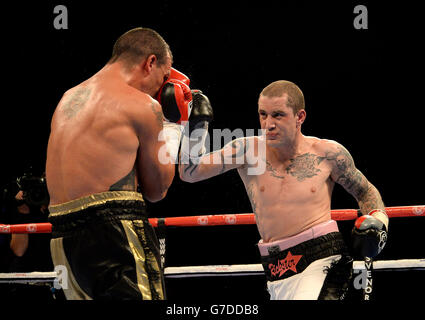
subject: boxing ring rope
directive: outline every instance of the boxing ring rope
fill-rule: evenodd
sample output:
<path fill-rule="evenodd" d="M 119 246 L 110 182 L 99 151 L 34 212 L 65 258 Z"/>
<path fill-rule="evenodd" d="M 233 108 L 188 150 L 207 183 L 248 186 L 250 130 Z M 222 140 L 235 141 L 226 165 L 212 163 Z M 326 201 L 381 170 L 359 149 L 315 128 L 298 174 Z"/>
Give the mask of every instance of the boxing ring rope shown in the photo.
<path fill-rule="evenodd" d="M 244 225 L 255 224 L 255 216 L 251 213 L 244 213 L 240 214 L 205 215 L 161 218 L 150 218 L 149 221 L 154 227 L 162 226 L 171 227 L 214 226 L 225 225 Z M 202 266 L 168 267 L 164 268 L 164 275 L 168 278 L 180 278 L 214 276 L 221 276 L 236 275 L 240 276 L 251 275 L 263 275 L 264 271 L 261 264 L 245 264 L 241 265 L 216 265 Z M 57 279 L 58 273 L 54 271 L 49 272 L 9 273 L 0 273 L 0 283 L 25 283 L 29 284 L 41 282 L 53 282 Z M 373 261 L 373 270 L 384 271 L 425 270 L 425 258 L 421 259 L 413 259 L 391 260 Z M 7 234 L 34 233 L 52 233 L 52 225 L 49 223 L 31 223 L 27 224 L 8 225 L 0 224 L 0 233 Z M 386 209 L 389 218 L 414 217 L 425 216 L 425 205 L 414 206 L 388 207 Z M 333 220 L 341 221 L 348 220 L 353 220 L 361 215 L 360 211 L 356 209 L 340 209 L 336 210 L 331 210 L 331 216 Z M 365 270 L 365 261 L 353 261 L 353 270 Z"/>
<path fill-rule="evenodd" d="M 164 274 L 166 278 L 192 278 L 201 277 L 224 276 L 241 276 L 264 275 L 264 271 L 261 264 L 243 264 L 238 265 L 216 265 L 198 266 L 176 267 L 165 267 Z M 0 273 L 0 283 L 36 283 L 53 282 L 57 279 L 58 273 L 54 272 L 30 272 L 26 273 Z M 373 271 L 390 271 L 425 270 L 425 259 L 403 259 L 399 260 L 373 261 Z M 353 270 L 365 270 L 365 266 L 364 261 L 353 261 Z"/>
<path fill-rule="evenodd" d="M 234 225 L 242 225 L 255 224 L 255 217 L 253 213 L 242 213 L 238 214 L 206 215 L 159 218 L 149 218 L 149 221 L 153 227 L 157 227 L 160 222 L 167 227 L 182 227 L 205 226 Z M 28 224 L 22 224 L 10 225 L 0 224 L 0 233 L 12 234 L 15 233 L 52 233 L 52 227 L 50 223 L 30 223 Z M 386 207 L 386 211 L 389 218 L 413 217 L 425 215 L 425 205 L 419 205 L 415 206 L 408 206 Z M 338 209 L 334 210 L 331 210 L 331 218 L 336 221 L 353 220 L 361 215 L 360 211 L 356 209 Z"/>

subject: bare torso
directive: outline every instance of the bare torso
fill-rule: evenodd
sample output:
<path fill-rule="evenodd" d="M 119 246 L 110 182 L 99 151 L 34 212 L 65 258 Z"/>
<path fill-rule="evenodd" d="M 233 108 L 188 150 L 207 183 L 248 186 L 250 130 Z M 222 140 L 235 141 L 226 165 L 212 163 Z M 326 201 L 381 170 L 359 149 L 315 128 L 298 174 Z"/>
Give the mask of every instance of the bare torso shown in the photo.
<path fill-rule="evenodd" d="M 304 137 L 304 143 L 301 152 L 292 159 L 282 162 L 278 161 L 267 155 L 266 170 L 262 175 L 247 175 L 247 167 L 240 167 L 238 171 L 243 181 L 252 205 L 255 214 L 259 232 L 264 242 L 270 242 L 294 235 L 320 223 L 331 219 L 331 196 L 334 185 L 333 181 L 330 177 L 332 168 L 330 162 L 325 161 L 324 145 L 329 141 L 311 137 Z"/>
<path fill-rule="evenodd" d="M 135 165 L 139 144 L 139 140 L 130 120 L 129 109 L 137 103 L 139 108 L 148 108 L 153 101 L 149 96 L 129 86 L 122 80 L 99 73 L 76 87 L 66 92 L 59 103 L 52 119 L 51 133 L 48 145 L 46 168 L 46 178 L 50 196 L 50 205 L 65 202 L 89 194 L 111 190 L 136 190 L 137 183 Z"/>

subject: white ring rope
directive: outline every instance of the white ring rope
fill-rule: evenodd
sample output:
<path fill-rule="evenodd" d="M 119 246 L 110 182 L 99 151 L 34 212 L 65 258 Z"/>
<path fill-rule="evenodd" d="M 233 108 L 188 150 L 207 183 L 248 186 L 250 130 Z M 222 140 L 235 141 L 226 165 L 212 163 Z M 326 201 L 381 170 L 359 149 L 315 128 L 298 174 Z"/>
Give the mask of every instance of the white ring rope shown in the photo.
<path fill-rule="evenodd" d="M 260 275 L 265 274 L 261 264 L 245 264 L 243 265 L 218 265 L 196 266 L 174 267 L 166 267 L 164 270 L 165 277 L 170 278 L 207 277 L 210 276 L 231 276 Z M 0 273 L 0 283 L 24 283 L 47 282 L 53 282 L 59 274 L 56 272 L 31 272 L 27 273 Z M 400 271 L 421 270 L 425 270 L 425 259 L 403 259 L 399 260 L 391 260 L 373 261 L 373 270 L 386 271 Z M 365 266 L 364 261 L 353 261 L 353 270 L 364 270 Z"/>
<path fill-rule="evenodd" d="M 57 278 L 58 274 L 57 272 L 53 271 L 51 272 L 44 272 L 12 273 L 0 273 L 0 283 L 27 283 L 52 282 Z"/>
<path fill-rule="evenodd" d="M 164 273 L 165 277 L 170 278 L 202 277 L 211 276 L 230 276 L 259 275 L 264 274 L 264 270 L 261 264 L 246 264 L 242 265 L 216 265 L 198 266 L 176 267 L 168 267 L 164 269 Z"/>
<path fill-rule="evenodd" d="M 398 260 L 390 260 L 374 261 L 372 266 L 373 270 L 388 271 L 394 271 L 417 270 L 425 270 L 425 259 L 402 259 Z M 366 269 L 364 261 L 353 261 L 353 270 L 364 270 Z"/>

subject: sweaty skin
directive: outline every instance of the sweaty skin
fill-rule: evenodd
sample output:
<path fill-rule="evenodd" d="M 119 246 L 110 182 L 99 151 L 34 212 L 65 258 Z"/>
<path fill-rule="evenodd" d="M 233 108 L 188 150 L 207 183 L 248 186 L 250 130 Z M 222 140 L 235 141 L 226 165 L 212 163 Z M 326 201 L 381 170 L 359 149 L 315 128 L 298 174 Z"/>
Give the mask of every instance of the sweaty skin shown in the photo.
<path fill-rule="evenodd" d="M 248 175 L 246 166 L 237 169 L 243 181 L 255 215 L 259 232 L 264 242 L 270 242 L 297 234 L 318 224 L 331 219 L 331 197 L 335 182 L 342 183 L 347 187 L 350 193 L 368 193 L 369 184 L 365 177 L 355 168 L 351 157 L 342 146 L 335 142 L 312 137 L 302 136 L 302 145 L 296 155 L 286 161 L 279 161 L 270 156 L 266 161 L 266 173 L 259 175 Z M 348 182 L 344 181 L 337 167 L 337 161 L 349 163 L 351 174 L 358 176 L 359 180 L 354 186 L 353 179 Z M 372 208 L 374 204 L 368 204 Z"/>
<path fill-rule="evenodd" d="M 48 143 L 46 167 L 46 179 L 50 196 L 50 206 L 91 194 L 111 190 L 119 190 L 136 191 L 138 182 L 145 198 L 151 201 L 158 201 L 164 197 L 174 175 L 174 165 L 159 163 L 158 153 L 164 142 L 158 141 L 158 135 L 162 127 L 163 116 L 161 106 L 152 97 L 159 88 L 169 72 L 171 65 L 171 59 L 163 66 L 153 65 L 149 72 L 149 94 L 140 91 L 138 75 L 144 70 L 127 74 L 119 62 L 107 65 L 91 78 L 66 92 L 60 101 L 54 113 L 51 124 L 51 132 Z"/>
<path fill-rule="evenodd" d="M 240 138 L 228 144 L 222 149 L 203 156 L 197 164 L 192 163 L 179 165 L 180 178 L 189 182 L 200 181 L 233 169 L 237 169 L 247 191 L 256 219 L 257 226 L 263 242 L 271 242 L 297 234 L 314 226 L 331 219 L 331 196 L 335 183 L 339 184 L 356 199 L 363 214 L 367 214 L 373 209 L 384 209 L 384 205 L 378 191 L 355 166 L 352 158 L 348 151 L 337 142 L 303 135 L 300 128 L 305 118 L 304 109 L 294 115 L 292 109 L 286 105 L 286 97 L 272 98 L 260 96 L 259 103 L 260 127 L 266 131 L 265 138 L 255 137 Z M 260 142 L 265 144 L 265 155 L 258 158 L 256 165 L 250 157 L 256 153 L 248 152 L 254 148 L 257 153 Z M 260 165 L 261 160 L 265 168 L 264 173 L 255 175 L 248 173 L 248 168 Z M 223 161 L 228 154 L 239 160 L 230 165 Z"/>

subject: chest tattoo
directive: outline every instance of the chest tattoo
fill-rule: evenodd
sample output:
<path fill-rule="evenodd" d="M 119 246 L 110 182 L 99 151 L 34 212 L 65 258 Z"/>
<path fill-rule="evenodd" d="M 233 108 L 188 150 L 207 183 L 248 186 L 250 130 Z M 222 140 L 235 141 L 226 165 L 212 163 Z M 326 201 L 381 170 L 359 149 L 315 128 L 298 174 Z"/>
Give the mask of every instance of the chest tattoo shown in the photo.
<path fill-rule="evenodd" d="M 266 161 L 266 170 L 269 171 L 272 176 L 279 179 L 283 179 L 285 177 L 283 176 L 278 174 L 277 170 L 274 168 L 273 167 L 269 161 Z"/>
<path fill-rule="evenodd" d="M 305 153 L 305 154 L 298 156 L 295 158 L 290 160 L 291 162 L 285 170 L 289 174 L 297 178 L 298 181 L 303 181 L 314 176 L 318 175 L 318 173 L 322 171 L 316 167 L 326 158 L 324 157 L 320 157 L 316 155 L 309 153 Z"/>
<path fill-rule="evenodd" d="M 286 173 L 296 178 L 300 182 L 318 175 L 321 171 L 318 167 L 322 161 L 326 159 L 326 157 L 321 157 L 314 154 L 309 153 L 305 153 L 294 158 L 290 160 L 290 164 L 284 169 Z M 266 161 L 266 170 L 270 172 L 271 176 L 280 179 L 284 179 L 284 175 L 280 174 L 272 165 L 269 161 Z"/>

